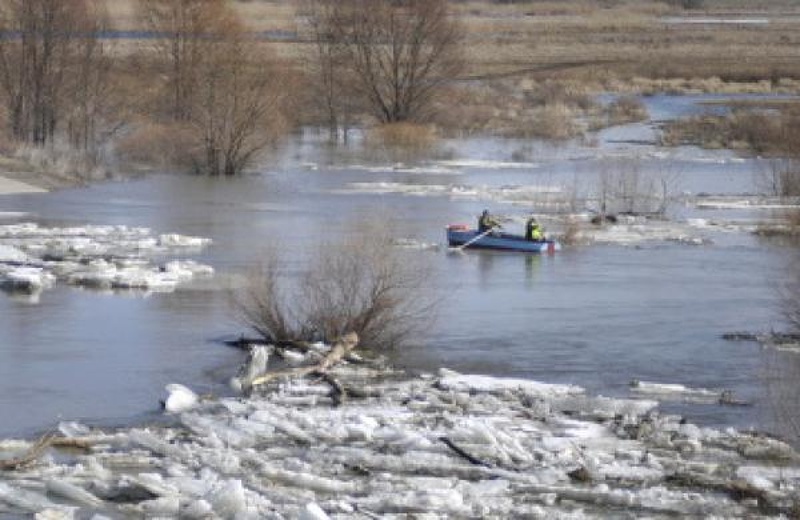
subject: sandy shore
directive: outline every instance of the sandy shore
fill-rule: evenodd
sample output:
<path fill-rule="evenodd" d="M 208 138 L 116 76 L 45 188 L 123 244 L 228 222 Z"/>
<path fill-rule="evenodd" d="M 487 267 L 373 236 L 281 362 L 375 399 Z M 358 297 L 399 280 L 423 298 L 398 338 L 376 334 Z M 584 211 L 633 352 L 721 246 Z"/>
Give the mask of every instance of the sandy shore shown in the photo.
<path fill-rule="evenodd" d="M 23 193 L 41 193 L 49 191 L 42 187 L 37 186 L 6 177 L 0 175 L 0 195 Z"/>

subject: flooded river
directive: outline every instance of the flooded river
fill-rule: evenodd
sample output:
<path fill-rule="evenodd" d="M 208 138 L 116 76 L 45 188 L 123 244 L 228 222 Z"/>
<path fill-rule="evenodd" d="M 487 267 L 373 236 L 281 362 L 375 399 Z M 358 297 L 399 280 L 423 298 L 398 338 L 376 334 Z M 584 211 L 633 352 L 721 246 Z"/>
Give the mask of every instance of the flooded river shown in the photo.
<path fill-rule="evenodd" d="M 227 393 L 226 381 L 241 361 L 242 353 L 224 346 L 219 339 L 246 332 L 231 313 L 230 291 L 270 248 L 278 247 L 297 262 L 315 243 L 347 234 L 355 221 L 376 220 L 416 247 L 399 249 L 397 254 L 424 255 L 434 268 L 436 289 L 445 295 L 437 322 L 418 344 L 394 355 L 399 364 L 418 371 L 447 366 L 459 371 L 519 377 L 584 386 L 591 393 L 627 397 L 631 380 L 684 384 L 693 387 L 730 390 L 755 406 L 739 407 L 669 403 L 664 406 L 702 424 L 762 428 L 766 409 L 762 376 L 764 351 L 755 343 L 723 341 L 721 334 L 733 331 L 762 331 L 783 328 L 776 288 L 787 275 L 789 248 L 754 237 L 751 227 L 771 214 L 759 209 L 700 209 L 685 202 L 698 193 L 744 197 L 758 193 L 764 161 L 691 148 L 663 149 L 651 144 L 653 126 L 644 123 L 608 130 L 588 144 L 551 145 L 528 141 L 475 138 L 443 142 L 437 151 L 416 161 L 361 149 L 357 136 L 346 149 L 331 149 L 314 132 L 295 136 L 257 173 L 227 180 L 167 174 L 52 193 L 0 196 L 0 211 L 27 212 L 26 217 L 0 219 L 0 224 L 24 220 L 49 225 L 121 224 L 214 239 L 212 245 L 191 258 L 215 267 L 215 278 L 191 283 L 170 294 L 103 293 L 60 285 L 43 293 L 37 303 L 0 295 L 0 435 L 30 434 L 68 419 L 97 424 L 117 424 L 156 417 L 165 384 L 179 381 L 201 392 Z M 446 254 L 444 227 L 451 223 L 471 223 L 482 209 L 521 218 L 531 210 L 545 216 L 554 209 L 540 193 L 589 193 L 598 182 L 598 173 L 621 161 L 646 175 L 667 175 L 673 202 L 667 214 L 704 245 L 669 239 L 635 241 L 614 239 L 570 247 L 553 256 L 486 253 Z M 660 118 L 697 109 L 692 103 L 656 97 L 648 100 L 653 117 Z M 706 226 L 709 221 L 724 221 L 728 225 Z"/>

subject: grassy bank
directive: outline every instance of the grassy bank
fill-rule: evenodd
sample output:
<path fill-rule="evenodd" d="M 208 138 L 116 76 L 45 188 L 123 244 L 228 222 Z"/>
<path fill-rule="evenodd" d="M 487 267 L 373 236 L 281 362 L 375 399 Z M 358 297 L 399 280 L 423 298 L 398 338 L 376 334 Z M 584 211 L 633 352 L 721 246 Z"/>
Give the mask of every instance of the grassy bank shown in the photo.
<path fill-rule="evenodd" d="M 498 2 L 486 0 L 452 2 L 450 6 L 463 29 L 464 68 L 438 100 L 435 135 L 460 135 L 472 133 L 551 139 L 571 139 L 606 126 L 644 119 L 648 114 L 628 96 L 614 105 L 599 105 L 595 100 L 597 93 L 635 94 L 672 93 L 800 93 L 800 4 L 786 0 L 753 2 L 718 0 L 690 2 L 700 9 L 684 9 L 679 2 L 660 0 L 610 0 L 601 2 L 586 0 Z M 174 132 L 154 115 L 165 112 L 164 99 L 157 99 L 166 69 L 153 66 L 155 39 L 109 38 L 103 41 L 113 59 L 113 85 L 103 99 L 116 98 L 104 109 L 108 128 L 99 133 L 113 136 L 116 160 L 138 167 L 165 169 L 158 161 L 185 162 L 185 132 Z M 297 72 L 285 81 L 290 85 L 293 120 L 284 125 L 324 124 L 322 114 L 316 113 L 318 90 L 308 60 L 315 48 L 308 38 L 302 1 L 233 0 L 229 3 L 249 32 L 281 35 L 257 43 L 277 70 Z M 123 32 L 149 29 L 137 16 L 137 0 L 104 0 L 112 28 Z M 19 170 L 86 171 L 82 165 L 68 163 L 60 153 L 25 155 L 10 146 L 6 153 L 25 163 Z M 431 135 L 394 128 L 372 133 L 375 142 L 429 142 Z M 739 139 L 713 139 L 707 146 L 741 147 Z M 351 121 L 361 124 L 373 124 L 355 108 Z M 666 141 L 686 142 L 686 133 L 672 132 Z"/>
<path fill-rule="evenodd" d="M 466 32 L 465 48 L 468 67 L 463 78 L 479 79 L 518 76 L 540 79 L 579 80 L 599 89 L 681 89 L 746 90 L 769 87 L 797 91 L 797 84 L 783 80 L 800 79 L 800 4 L 783 0 L 752 2 L 720 0 L 704 0 L 702 9 L 686 10 L 667 2 L 624 0 L 602 2 L 578 0 L 495 3 L 488 0 L 453 2 L 453 7 Z M 286 34 L 302 33 L 304 20 L 298 14 L 301 1 L 236 0 L 231 3 L 252 31 L 282 31 Z M 142 29 L 135 15 L 135 0 L 106 0 L 114 28 L 122 30 Z M 304 54 L 308 44 L 296 39 L 275 41 L 271 45 L 283 57 L 295 59 Z"/>

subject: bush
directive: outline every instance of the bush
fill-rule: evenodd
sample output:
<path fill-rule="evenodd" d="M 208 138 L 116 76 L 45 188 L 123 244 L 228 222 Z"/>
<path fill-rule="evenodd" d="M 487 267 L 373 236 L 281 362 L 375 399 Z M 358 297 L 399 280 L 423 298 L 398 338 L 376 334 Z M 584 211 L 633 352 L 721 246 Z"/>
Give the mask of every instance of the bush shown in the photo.
<path fill-rule="evenodd" d="M 644 104 L 641 100 L 634 96 L 623 96 L 610 103 L 607 108 L 610 124 L 617 125 L 646 120 L 648 117 L 648 112 Z"/>
<path fill-rule="evenodd" d="M 401 148 L 411 150 L 421 150 L 428 149 L 436 142 L 436 133 L 434 128 L 429 125 L 423 125 L 405 122 L 383 124 L 373 128 L 367 133 L 367 143 L 389 148 Z"/>
<path fill-rule="evenodd" d="M 161 169 L 188 169 L 192 166 L 191 156 L 198 151 L 197 143 L 188 125 L 180 123 L 147 123 L 136 126 L 119 140 L 116 146 L 118 157 L 124 165 L 144 165 Z"/>
<path fill-rule="evenodd" d="M 785 197 L 800 197 L 800 162 L 796 159 L 775 159 L 770 160 L 766 168 L 761 172 L 761 176 L 759 180 L 762 189 L 772 196 Z"/>
<path fill-rule="evenodd" d="M 563 140 L 569 139 L 575 137 L 581 133 L 581 129 L 576 122 L 576 112 L 565 105 L 561 104 L 543 106 L 533 114 L 533 120 L 530 127 L 527 128 L 525 134 L 532 137 L 538 137 L 546 139 Z"/>
<path fill-rule="evenodd" d="M 437 300 L 428 287 L 430 269 L 394 246 L 387 232 L 362 225 L 354 235 L 336 243 L 321 243 L 311 258 L 309 268 L 293 280 L 283 275 L 283 260 L 274 248 L 257 273 L 251 276 L 247 290 L 239 296 L 237 303 L 243 322 L 268 341 L 332 341 L 346 333 L 357 332 L 362 345 L 375 349 L 395 348 L 402 345 L 431 321 Z"/>

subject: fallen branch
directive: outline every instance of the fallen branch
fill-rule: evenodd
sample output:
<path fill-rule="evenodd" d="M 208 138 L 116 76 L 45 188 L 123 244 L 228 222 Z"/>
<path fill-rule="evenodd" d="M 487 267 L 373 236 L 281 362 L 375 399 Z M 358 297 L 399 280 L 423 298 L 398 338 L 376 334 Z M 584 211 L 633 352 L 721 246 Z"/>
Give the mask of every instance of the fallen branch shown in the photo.
<path fill-rule="evenodd" d="M 253 387 L 262 385 L 278 379 L 287 378 L 298 378 L 313 374 L 323 375 L 331 368 L 344 359 L 358 344 L 358 336 L 354 333 L 349 333 L 336 342 L 328 354 L 317 364 L 293 369 L 270 373 L 256 378 L 252 382 Z"/>
<path fill-rule="evenodd" d="M 454 452 L 461 457 L 465 459 L 472 464 L 486 467 L 491 469 L 492 465 L 484 461 L 475 457 L 468 453 L 449 439 L 448 437 L 443 436 L 438 438 Z"/>
<path fill-rule="evenodd" d="M 0 460 L 0 470 L 15 470 L 23 468 L 35 462 L 51 445 L 55 437 L 55 433 L 48 433 L 39 438 L 23 456 L 10 459 Z"/>
<path fill-rule="evenodd" d="M 340 406 L 346 399 L 348 395 L 344 387 L 333 377 L 327 373 L 323 372 L 317 374 L 320 378 L 331 386 L 330 396 L 335 406 Z"/>
<path fill-rule="evenodd" d="M 90 450 L 96 443 L 94 440 L 86 438 L 62 437 L 55 437 L 51 440 L 50 445 L 55 448 L 62 448 L 86 450 Z"/>

